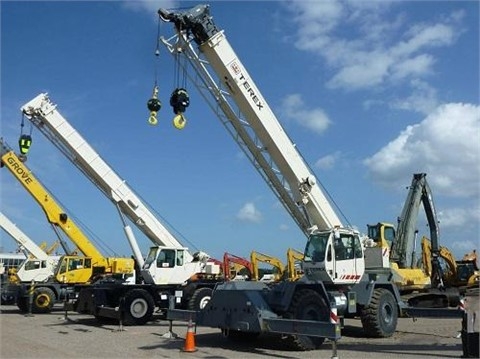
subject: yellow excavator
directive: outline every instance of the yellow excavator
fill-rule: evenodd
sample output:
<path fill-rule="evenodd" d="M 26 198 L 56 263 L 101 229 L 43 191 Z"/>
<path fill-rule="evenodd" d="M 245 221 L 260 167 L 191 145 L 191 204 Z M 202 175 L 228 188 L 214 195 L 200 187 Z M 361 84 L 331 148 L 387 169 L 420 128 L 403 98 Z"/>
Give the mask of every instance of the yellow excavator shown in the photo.
<path fill-rule="evenodd" d="M 475 249 L 469 253 L 465 254 L 462 260 L 456 260 L 452 252 L 446 247 L 440 246 L 439 256 L 445 261 L 446 265 L 443 272 L 443 280 L 446 286 L 459 288 L 460 292 L 464 293 L 467 288 L 478 287 L 480 282 L 480 272 L 477 263 L 477 254 Z M 424 236 L 421 241 L 422 251 L 422 265 L 427 275 L 430 275 L 432 270 L 431 265 L 431 260 L 432 252 L 431 243 L 429 239 Z"/>
<path fill-rule="evenodd" d="M 416 306 L 441 307 L 449 305 L 454 306 L 458 303 L 459 297 L 458 291 L 453 290 L 449 292 L 442 290 L 450 286 L 444 282 L 444 276 L 442 267 L 440 263 L 441 251 L 438 236 L 438 223 L 431 190 L 426 179 L 426 173 L 415 173 L 413 177 L 405 203 L 396 228 L 392 224 L 381 222 L 374 225 L 368 225 L 368 241 L 374 241 L 366 246 L 382 247 L 383 261 L 389 261 L 393 275 L 393 279 L 402 294 L 409 295 L 409 303 Z M 417 238 L 418 234 L 417 225 L 419 210 L 422 204 L 426 215 L 431 237 L 430 253 L 428 257 L 429 265 L 427 271 L 425 265 L 419 267 L 419 258 L 417 258 Z M 414 298 L 413 293 L 421 293 Z"/>
<path fill-rule="evenodd" d="M 134 262 L 132 258 L 116 257 L 105 257 L 93 244 L 57 202 L 54 198 L 25 165 L 26 156 L 17 156 L 13 150 L 0 138 L 0 147 L 1 167 L 6 167 L 36 201 L 44 211 L 49 222 L 60 239 L 59 227 L 83 255 L 65 255 L 61 257 L 54 274 L 54 278 L 48 281 L 34 284 L 34 289 L 32 311 L 38 313 L 50 312 L 55 302 L 63 299 L 68 291 L 72 289 L 74 284 L 88 284 L 107 276 L 121 281 L 134 282 Z M 29 299 L 28 295 L 31 284 L 25 283 L 11 289 L 16 291 L 17 307 L 24 311 L 28 310 Z"/>

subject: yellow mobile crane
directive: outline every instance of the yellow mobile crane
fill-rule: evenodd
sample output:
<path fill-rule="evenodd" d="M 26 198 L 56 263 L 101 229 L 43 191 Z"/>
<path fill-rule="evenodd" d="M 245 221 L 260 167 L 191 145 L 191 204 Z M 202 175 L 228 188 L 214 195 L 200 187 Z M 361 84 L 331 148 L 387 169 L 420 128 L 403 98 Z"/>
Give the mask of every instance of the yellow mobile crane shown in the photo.
<path fill-rule="evenodd" d="M 134 277 L 134 260 L 129 258 L 104 257 L 100 252 L 60 206 L 53 197 L 25 165 L 15 153 L 1 138 L 0 147 L 1 167 L 5 166 L 24 187 L 42 208 L 55 232 L 59 235 L 58 228 L 62 230 L 81 252 L 84 256 L 70 255 L 62 256 L 56 269 L 53 279 L 49 281 L 35 284 L 33 299 L 32 312 L 42 313 L 50 312 L 55 302 L 63 299 L 66 294 L 71 290 L 74 284 L 86 284 L 91 283 L 106 276 L 113 276 L 119 280 L 130 279 Z M 25 283 L 16 287 L 17 293 L 17 306 L 24 311 L 28 311 L 28 293 L 31 285 Z"/>

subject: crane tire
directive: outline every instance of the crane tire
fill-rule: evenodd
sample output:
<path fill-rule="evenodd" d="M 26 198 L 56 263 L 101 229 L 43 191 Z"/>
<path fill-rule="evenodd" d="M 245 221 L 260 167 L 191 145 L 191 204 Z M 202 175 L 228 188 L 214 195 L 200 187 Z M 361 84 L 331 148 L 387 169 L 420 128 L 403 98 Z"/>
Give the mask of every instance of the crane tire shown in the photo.
<path fill-rule="evenodd" d="M 207 305 L 210 300 L 211 299 L 213 290 L 211 288 L 207 287 L 200 287 L 195 290 L 192 296 L 188 302 L 188 309 L 197 311 L 202 309 Z"/>
<path fill-rule="evenodd" d="M 51 288 L 45 287 L 37 287 L 34 292 L 33 295 L 32 309 L 32 313 L 50 313 L 56 301 L 55 293 Z"/>
<path fill-rule="evenodd" d="M 311 289 L 301 289 L 295 293 L 290 304 L 290 306 L 284 318 L 293 319 L 321 321 L 328 322 L 329 320 L 330 312 L 323 297 L 315 291 Z M 301 335 L 289 335 L 286 339 L 285 343 L 294 350 L 300 350 L 305 351 L 318 349 L 324 342 L 326 338 Z"/>
<path fill-rule="evenodd" d="M 388 289 L 382 288 L 376 288 L 373 293 L 370 303 L 361 310 L 361 316 L 360 314 L 363 329 L 367 337 L 384 338 L 392 336 L 396 330 L 398 319 L 398 307 L 394 296 Z"/>
<path fill-rule="evenodd" d="M 150 293 L 143 289 L 133 289 L 126 292 L 124 299 L 124 314 L 123 323 L 126 325 L 143 325 L 152 319 L 155 306 L 154 301 Z"/>

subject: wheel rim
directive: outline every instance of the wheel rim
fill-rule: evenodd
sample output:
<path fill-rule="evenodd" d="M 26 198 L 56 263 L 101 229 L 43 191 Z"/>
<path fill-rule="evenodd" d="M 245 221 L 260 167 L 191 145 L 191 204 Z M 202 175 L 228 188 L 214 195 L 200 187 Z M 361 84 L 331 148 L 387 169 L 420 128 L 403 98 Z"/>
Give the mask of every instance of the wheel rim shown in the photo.
<path fill-rule="evenodd" d="M 384 305 L 382 308 L 382 318 L 384 322 L 384 323 L 388 324 L 392 322 L 393 314 L 393 308 L 389 305 Z"/>
<path fill-rule="evenodd" d="M 41 308 L 45 308 L 49 306 L 51 301 L 50 297 L 48 295 L 44 294 L 40 294 L 36 297 L 35 302 L 37 307 Z"/>
<path fill-rule="evenodd" d="M 210 296 L 206 296 L 202 298 L 199 303 L 199 308 L 202 309 L 208 304 L 211 298 Z"/>
<path fill-rule="evenodd" d="M 137 318 L 141 318 L 146 315 L 146 314 L 148 310 L 148 304 L 145 300 L 141 298 L 137 298 L 131 303 L 130 308 L 130 312 L 133 317 Z"/>

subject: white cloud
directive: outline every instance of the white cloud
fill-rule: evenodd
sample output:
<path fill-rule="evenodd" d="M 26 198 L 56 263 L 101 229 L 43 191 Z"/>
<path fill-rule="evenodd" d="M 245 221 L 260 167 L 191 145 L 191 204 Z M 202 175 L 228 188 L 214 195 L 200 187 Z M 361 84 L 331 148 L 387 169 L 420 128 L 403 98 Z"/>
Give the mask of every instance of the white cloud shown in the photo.
<path fill-rule="evenodd" d="M 337 151 L 337 152 L 330 154 L 327 155 L 321 158 L 316 161 L 314 167 L 320 169 L 325 170 L 333 168 L 337 160 L 339 160 L 341 156 L 341 152 Z"/>
<path fill-rule="evenodd" d="M 128 1 L 123 1 L 123 5 L 126 9 L 135 11 L 140 12 L 144 12 L 149 13 L 157 19 L 158 17 L 157 13 L 160 8 L 170 9 L 173 8 L 178 7 L 179 2 L 174 0 L 134 0 L 136 1 L 126 0 Z"/>
<path fill-rule="evenodd" d="M 254 203 L 250 202 L 246 202 L 243 206 L 239 211 L 237 214 L 237 218 L 240 220 L 250 222 L 259 223 L 262 219 L 262 215 L 260 211 L 256 208 Z"/>
<path fill-rule="evenodd" d="M 422 54 L 417 56 L 403 61 L 397 64 L 392 64 L 392 79 L 402 79 L 411 76 L 420 76 L 425 75 L 430 73 L 432 68 L 435 61 L 432 55 Z"/>
<path fill-rule="evenodd" d="M 452 103 L 440 106 L 420 123 L 406 128 L 392 141 L 372 156 L 364 160 L 364 164 L 368 167 L 372 178 L 385 185 L 397 187 L 407 182 L 412 173 L 421 172 L 427 173 L 430 185 L 435 188 L 438 193 L 455 197 L 478 197 L 480 193 L 480 145 L 478 139 L 480 135 L 480 107 L 472 104 Z"/>
<path fill-rule="evenodd" d="M 329 126 L 331 122 L 327 114 L 320 108 L 308 109 L 303 100 L 299 94 L 292 94 L 285 97 L 282 102 L 281 109 L 283 115 L 287 118 L 293 120 L 300 125 L 320 134 L 324 132 Z"/>
<path fill-rule="evenodd" d="M 279 227 L 280 230 L 283 231 L 287 231 L 289 230 L 289 226 L 285 224 L 281 224 Z"/>
<path fill-rule="evenodd" d="M 480 220 L 480 208 L 477 203 L 477 208 L 450 208 L 443 210 L 438 213 L 440 224 L 442 228 L 447 227 L 452 227 L 459 228 L 469 226 L 472 222 L 477 224 Z"/>
<path fill-rule="evenodd" d="M 458 25 L 463 16 L 462 12 L 454 12 L 435 22 L 407 24 L 404 14 L 394 15 L 387 13 L 392 6 L 398 6 L 398 2 L 378 1 L 371 2 L 338 0 L 336 1 L 301 1 L 289 3 L 288 8 L 297 27 L 294 44 L 301 50 L 310 52 L 321 56 L 334 72 L 327 82 L 328 87 L 349 90 L 361 89 L 418 77 L 424 77 L 432 73 L 435 59 L 431 49 L 450 46 L 454 43 L 461 32 Z"/>
<path fill-rule="evenodd" d="M 401 99 L 394 99 L 390 104 L 391 108 L 404 110 L 413 111 L 427 115 L 435 110 L 438 106 L 437 91 L 435 89 L 425 82 L 420 80 L 411 80 L 410 85 L 412 92 L 408 97 Z"/>

